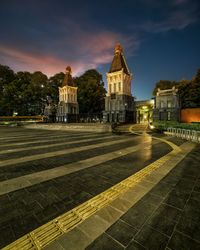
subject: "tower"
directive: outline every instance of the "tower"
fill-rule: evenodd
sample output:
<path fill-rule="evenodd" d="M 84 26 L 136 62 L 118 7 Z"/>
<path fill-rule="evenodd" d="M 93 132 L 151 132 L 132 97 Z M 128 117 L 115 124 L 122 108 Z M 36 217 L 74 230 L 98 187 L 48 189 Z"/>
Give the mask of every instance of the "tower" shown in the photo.
<path fill-rule="evenodd" d="M 66 69 L 65 76 L 62 85 L 62 87 L 59 87 L 59 101 L 57 115 L 57 121 L 62 122 L 75 122 L 77 117 L 77 115 L 79 112 L 79 108 L 77 100 L 77 90 L 78 88 L 76 87 L 71 74 L 72 72 L 71 68 L 69 65 Z"/>
<path fill-rule="evenodd" d="M 133 122 L 134 114 L 134 100 L 131 93 L 131 85 L 132 75 L 129 70 L 125 59 L 123 54 L 123 50 L 120 44 L 116 44 L 114 53 L 114 57 L 111 64 L 109 72 L 106 74 L 108 87 L 108 91 L 105 100 L 104 122 L 117 122 L 121 123 L 128 122 Z"/>

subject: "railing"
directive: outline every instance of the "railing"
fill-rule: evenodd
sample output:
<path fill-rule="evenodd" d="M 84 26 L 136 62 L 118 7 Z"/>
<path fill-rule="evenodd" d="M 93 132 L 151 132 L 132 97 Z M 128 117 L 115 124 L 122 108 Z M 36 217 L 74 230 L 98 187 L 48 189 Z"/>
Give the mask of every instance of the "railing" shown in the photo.
<path fill-rule="evenodd" d="M 17 122 L 30 121 L 30 122 L 32 121 L 43 122 L 43 116 L 0 116 L 0 122 Z"/>
<path fill-rule="evenodd" d="M 199 143 L 200 143 L 200 131 L 185 129 L 169 127 L 167 128 L 167 132 L 165 132 L 165 134 L 174 136 L 184 139 Z"/>

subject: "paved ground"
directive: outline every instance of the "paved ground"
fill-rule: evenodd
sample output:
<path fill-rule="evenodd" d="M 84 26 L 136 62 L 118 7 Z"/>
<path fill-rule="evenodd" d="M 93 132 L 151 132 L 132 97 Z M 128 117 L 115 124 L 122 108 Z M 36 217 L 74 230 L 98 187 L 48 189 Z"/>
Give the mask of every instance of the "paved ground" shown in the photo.
<path fill-rule="evenodd" d="M 0 247 L 4 246 L 52 219 L 91 198 L 145 167 L 170 151 L 170 147 L 165 143 L 157 141 L 148 136 L 100 134 L 90 133 L 33 130 L 21 128 L 12 128 L 0 127 Z M 167 246 L 171 249 L 199 249 L 200 230 L 197 223 L 200 218 L 198 212 L 200 199 L 199 192 L 199 160 L 198 156 L 200 148 L 196 147 L 194 151 L 161 182 L 155 188 L 124 215 L 89 247 L 88 249 L 132 249 L 163 249 Z M 168 139 L 180 146 L 184 141 L 174 138 Z M 179 248 L 184 240 L 183 247 Z M 188 222 L 186 227 L 184 221 Z"/>
<path fill-rule="evenodd" d="M 200 209 L 200 154 L 200 146 L 198 146 L 181 162 L 145 196 L 131 208 L 114 224 L 104 233 L 93 242 L 87 249 L 102 249 L 106 250 L 112 249 L 143 250 L 148 249 L 153 250 L 157 249 L 176 250 L 195 250 L 200 249 Z"/>

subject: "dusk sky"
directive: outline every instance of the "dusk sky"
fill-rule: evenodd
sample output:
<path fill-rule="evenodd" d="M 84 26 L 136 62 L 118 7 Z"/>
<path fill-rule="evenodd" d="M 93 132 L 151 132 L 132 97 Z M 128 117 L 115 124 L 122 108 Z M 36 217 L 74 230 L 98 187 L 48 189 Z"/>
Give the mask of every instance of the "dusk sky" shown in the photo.
<path fill-rule="evenodd" d="M 154 87 L 155 83 L 161 79 L 176 80 L 192 78 L 200 66 L 200 0 L 171 0 L 167 1 L 145 0 L 119 0 L 93 1 L 86 0 L 82 1 L 54 0 L 0 0 L 0 64 L 7 65 L 16 71 L 41 71 L 49 76 L 64 70 L 67 65 L 71 65 L 74 75 L 79 75 L 88 69 L 95 68 L 103 75 L 108 71 L 113 57 L 115 43 L 120 42 L 124 50 L 124 54 L 130 70 L 134 76 L 132 83 L 132 93 L 138 100 L 150 98 Z"/>

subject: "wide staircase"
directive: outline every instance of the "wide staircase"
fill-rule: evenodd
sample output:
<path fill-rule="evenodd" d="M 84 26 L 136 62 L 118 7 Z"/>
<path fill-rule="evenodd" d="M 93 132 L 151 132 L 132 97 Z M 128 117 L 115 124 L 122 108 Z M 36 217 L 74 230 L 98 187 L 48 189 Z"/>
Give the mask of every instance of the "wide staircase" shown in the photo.
<path fill-rule="evenodd" d="M 137 132 L 141 133 L 146 132 L 150 132 L 150 128 L 149 130 L 148 125 L 147 123 L 142 123 L 138 124 L 131 124 L 119 125 L 116 127 L 115 128 L 115 132 L 118 133 L 130 133 L 130 128 L 131 126 L 131 131 L 133 132 Z"/>

